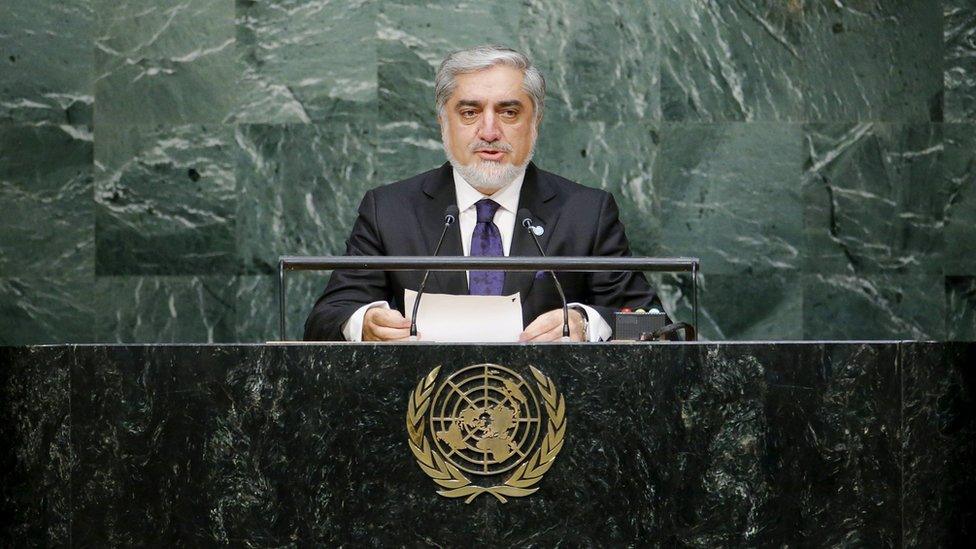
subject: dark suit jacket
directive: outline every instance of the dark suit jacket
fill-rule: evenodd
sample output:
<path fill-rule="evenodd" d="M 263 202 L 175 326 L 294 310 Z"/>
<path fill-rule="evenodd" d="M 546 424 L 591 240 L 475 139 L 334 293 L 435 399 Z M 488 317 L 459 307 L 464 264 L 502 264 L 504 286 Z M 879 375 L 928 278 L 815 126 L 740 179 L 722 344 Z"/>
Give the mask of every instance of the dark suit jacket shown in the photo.
<path fill-rule="evenodd" d="M 456 201 L 452 167 L 446 163 L 440 168 L 367 192 L 359 208 L 359 214 L 347 243 L 346 255 L 432 255 L 443 227 L 444 210 Z M 531 162 L 527 168 L 519 200 L 519 207 L 528 209 L 536 223 L 546 229 L 539 241 L 549 256 L 620 256 L 631 255 L 613 196 L 605 191 L 589 188 L 536 168 Z M 305 322 L 305 340 L 343 340 L 341 325 L 361 306 L 374 301 L 385 300 L 404 313 L 404 288 L 418 289 L 423 272 L 334 271 L 325 290 Z M 626 306 L 633 308 L 660 305 L 642 273 L 571 273 L 557 273 L 568 300 L 594 306 L 612 327 L 612 314 L 615 309 Z M 562 306 L 550 277 L 531 273 L 508 272 L 505 279 L 503 296 L 520 292 L 523 303 L 523 321 L 526 326 L 540 314 Z M 433 293 L 468 294 L 465 272 L 431 272 L 425 291 Z M 538 257 L 538 251 L 525 230 L 516 224 L 509 255 Z M 458 223 L 450 226 L 439 256 L 463 256 L 463 251 Z"/>

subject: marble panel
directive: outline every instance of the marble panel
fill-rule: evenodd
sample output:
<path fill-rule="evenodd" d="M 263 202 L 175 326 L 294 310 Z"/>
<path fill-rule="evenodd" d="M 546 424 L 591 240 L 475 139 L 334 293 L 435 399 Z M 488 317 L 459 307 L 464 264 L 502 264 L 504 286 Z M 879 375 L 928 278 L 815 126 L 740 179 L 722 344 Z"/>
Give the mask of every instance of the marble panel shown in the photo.
<path fill-rule="evenodd" d="M 235 340 L 244 343 L 260 343 L 280 340 L 277 275 L 238 276 L 235 306 Z M 325 288 L 331 272 L 294 271 L 286 273 L 286 340 L 302 341 L 305 322 L 314 304 Z"/>
<path fill-rule="evenodd" d="M 235 330 L 235 297 L 237 286 L 235 278 L 226 276 L 114 277 L 98 277 L 95 289 L 94 341 L 110 343 L 207 343 L 236 341 Z"/>
<path fill-rule="evenodd" d="M 945 295 L 942 276 L 936 275 L 888 275 L 804 274 L 802 278 L 804 339 L 859 340 L 886 340 L 897 339 L 936 340 L 945 338 Z"/>
<path fill-rule="evenodd" d="M 527 0 L 523 5 L 519 26 L 519 48 L 531 58 L 546 78 L 547 94 L 544 112 L 574 121 L 601 121 L 611 124 L 660 119 L 659 75 L 660 57 L 658 40 L 655 31 L 655 2 L 604 2 L 597 0 Z"/>
<path fill-rule="evenodd" d="M 406 1 L 388 1 L 381 5 L 377 21 L 378 121 L 378 184 L 401 180 L 437 167 L 445 162 L 434 105 L 434 77 L 437 68 L 445 56 L 454 50 L 490 43 L 517 45 L 519 19 L 522 8 L 513 3 L 495 3 L 437 2 L 422 4 Z"/>
<path fill-rule="evenodd" d="M 947 201 L 946 186 L 942 176 L 943 134 L 941 125 L 925 124 L 916 125 L 863 123 L 853 124 L 806 125 L 804 129 L 806 144 L 803 181 L 803 216 L 807 250 L 806 271 L 818 273 L 942 273 L 944 252 L 943 226 Z"/>
<path fill-rule="evenodd" d="M 803 2 L 759 1 L 751 0 L 747 2 L 680 2 L 668 1 L 656 2 L 661 46 L 661 101 L 663 120 L 688 121 L 803 120 L 802 68 L 805 53 L 801 42 L 805 23 Z"/>
<path fill-rule="evenodd" d="M 72 361 L 70 348 L 15 348 L 3 347 L 0 351 L 0 438 L 5 449 L 0 451 L 0 546 L 62 547 L 70 545 L 71 508 L 70 473 L 75 461 L 70 443 L 69 376 Z"/>
<path fill-rule="evenodd" d="M 92 0 L 96 16 L 95 59 L 95 96 L 98 106 L 95 113 L 96 125 L 113 124 L 166 124 L 213 123 L 225 120 L 237 102 L 236 82 L 234 0 Z"/>
<path fill-rule="evenodd" d="M 942 14 L 927 2 L 819 2 L 752 0 L 741 2 L 661 2 L 662 102 L 665 120 L 703 121 L 768 120 L 833 121 L 839 120 L 942 121 L 942 75 L 940 65 L 930 60 L 942 58 Z"/>
<path fill-rule="evenodd" d="M 739 344 L 708 347 L 701 368 L 687 398 L 682 400 L 682 417 L 688 430 L 706 448 L 705 469 L 685 471 L 689 478 L 703 478 L 708 498 L 690 511 L 702 514 L 690 526 L 686 543 L 692 546 L 739 545 L 771 546 L 798 540 L 817 546 L 867 545 L 872 546 L 896 546 L 900 535 L 899 496 L 901 487 L 898 465 L 899 388 L 895 345 L 785 345 L 775 348 Z M 734 536 L 711 534 L 727 521 L 732 521 Z"/>
<path fill-rule="evenodd" d="M 236 246 L 243 273 L 276 273 L 279 255 L 341 255 L 345 253 L 345 243 L 357 215 L 359 205 L 366 191 L 376 185 L 376 145 L 373 125 L 334 125 L 324 124 L 242 125 L 236 129 L 237 157 L 236 170 L 237 180 Z"/>
<path fill-rule="evenodd" d="M 965 547 L 976 534 L 976 442 L 976 350 L 972 344 L 905 343 L 901 352 L 904 416 L 901 432 L 903 458 L 904 546 Z"/>
<path fill-rule="evenodd" d="M 61 277 L 32 276 L 20 278 L 0 278 L 0 345 L 19 345 L 85 343 L 93 342 L 94 336 L 92 322 L 95 311 L 93 297 L 94 277 L 86 276 L 68 275 Z"/>
<path fill-rule="evenodd" d="M 763 461 L 769 484 L 777 489 L 760 511 L 760 515 L 776 515 L 778 519 L 766 524 L 759 535 L 770 545 L 792 538 L 820 546 L 898 546 L 901 533 L 900 511 L 902 487 L 899 465 L 900 388 L 896 345 L 870 344 L 818 344 L 779 347 L 784 354 L 764 360 L 767 397 L 764 410 L 769 426 L 765 433 Z M 754 351 L 757 356 L 767 357 L 756 346 Z"/>
<path fill-rule="evenodd" d="M 633 255 L 652 255 L 657 248 L 660 238 L 660 219 L 653 172 L 657 158 L 660 138 L 657 129 L 648 123 L 622 124 L 613 125 L 602 122 L 571 121 L 557 116 L 548 116 L 542 121 L 533 161 L 538 167 L 584 185 L 603 189 L 612 193 L 618 205 Z"/>
<path fill-rule="evenodd" d="M 202 545 L 215 543 L 200 526 L 221 510 L 212 507 L 210 470 L 203 465 L 207 451 L 207 434 L 213 432 L 219 414 L 214 403 L 222 398 L 221 380 L 230 373 L 214 364 L 232 362 L 221 353 L 199 347 L 172 348 L 167 353 L 156 353 L 152 347 L 94 347 L 80 354 L 71 374 L 71 443 L 76 450 L 77 462 L 70 477 L 74 516 L 70 533 L 74 546 Z"/>
<path fill-rule="evenodd" d="M 237 33 L 236 52 L 239 58 L 239 101 L 232 119 L 243 122 L 284 123 L 357 119 L 366 114 L 375 115 L 377 85 L 376 16 L 380 3 L 363 0 L 276 0 L 270 1 L 236 0 Z"/>
<path fill-rule="evenodd" d="M 93 107 L 94 53 L 92 42 L 94 38 L 95 17 L 91 0 L 68 0 L 56 2 L 38 2 L 31 0 L 6 0 L 0 20 L 0 121 L 43 122 L 72 125 L 91 125 Z"/>
<path fill-rule="evenodd" d="M 976 8 L 970 0 L 943 0 L 943 25 L 944 57 L 943 61 L 945 96 L 945 121 L 976 120 Z"/>
<path fill-rule="evenodd" d="M 748 274 L 700 274 L 698 290 L 699 322 L 699 340 L 713 341 L 803 340 L 803 298 L 801 278 L 798 273 L 782 271 L 765 271 Z M 658 291 L 666 310 L 673 319 L 694 324 L 693 291 L 691 276 L 687 274 L 675 275 L 649 275 L 652 286 Z"/>
<path fill-rule="evenodd" d="M 78 365 L 72 372 L 72 438 L 78 462 L 71 480 L 76 512 L 71 535 L 77 544 L 207 544 L 246 541 L 253 544 L 448 545 L 523 545 L 537 543 L 577 545 L 677 544 L 682 545 L 783 545 L 802 539 L 817 545 L 892 545 L 899 535 L 898 386 L 894 346 L 800 344 L 773 348 L 759 345 L 478 346 L 400 345 L 257 347 L 128 347 L 79 349 Z M 403 425 L 407 394 L 436 364 L 446 372 L 485 361 L 524 371 L 530 365 L 541 366 L 566 398 L 566 443 L 535 494 L 503 504 L 485 495 L 470 503 L 442 498 L 409 451 Z"/>
<path fill-rule="evenodd" d="M 91 276 L 94 272 L 94 255 L 93 176 L 92 172 L 93 140 L 91 129 L 85 126 L 33 126 L 14 124 L 0 124 L 0 204 L 3 210 L 0 234 L 0 277 L 41 276 Z"/>
<path fill-rule="evenodd" d="M 203 274 L 236 272 L 235 216 L 237 204 L 237 191 L 235 187 L 233 131 L 229 126 L 209 126 L 147 127 L 137 126 L 104 126 L 97 129 L 95 198 L 96 206 L 96 270 L 99 275 L 149 274 Z"/>
<path fill-rule="evenodd" d="M 661 238 L 655 256 L 695 256 L 701 258 L 703 271 L 708 273 L 739 274 L 768 270 L 796 270 L 801 266 L 803 245 L 802 210 L 800 187 L 801 138 L 799 125 L 766 123 L 762 124 L 668 124 L 661 129 L 662 139 L 655 180 L 655 191 L 660 202 Z"/>
<path fill-rule="evenodd" d="M 952 341 L 976 341 L 976 276 L 945 277 L 946 303 L 946 314 L 945 339 Z"/>
<path fill-rule="evenodd" d="M 856 0 L 849 2 L 808 2 L 792 1 L 788 4 L 802 6 L 804 31 L 802 56 L 804 65 L 802 85 L 805 121 L 842 121 L 940 122 L 943 118 L 943 71 L 937 60 L 942 58 L 942 15 L 935 3 L 906 0 L 883 2 Z"/>
<path fill-rule="evenodd" d="M 946 205 L 944 234 L 945 242 L 944 270 L 946 275 L 976 275 L 976 124 L 944 124 L 945 151 L 942 166 L 948 197 Z"/>

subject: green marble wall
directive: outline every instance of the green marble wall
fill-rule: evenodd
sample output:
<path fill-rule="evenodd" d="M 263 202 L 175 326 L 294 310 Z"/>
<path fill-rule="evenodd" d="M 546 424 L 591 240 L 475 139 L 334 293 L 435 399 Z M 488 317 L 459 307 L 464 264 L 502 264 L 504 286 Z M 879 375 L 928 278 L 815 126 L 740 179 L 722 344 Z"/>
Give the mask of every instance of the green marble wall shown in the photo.
<path fill-rule="evenodd" d="M 435 66 L 452 49 L 488 42 L 511 44 L 531 54 L 548 78 L 550 93 L 536 156 L 539 166 L 617 195 L 636 254 L 702 257 L 702 328 L 710 339 L 976 338 L 976 8 L 970 0 L 917 1 L 717 0 L 446 2 L 339 0 L 65 0 L 58 2 L 5 0 L 0 16 L 0 344 L 63 342 L 151 342 L 260 341 L 277 337 L 273 271 L 278 254 L 339 254 L 363 191 L 431 168 L 444 161 L 430 97 Z M 289 319 L 294 337 L 325 278 L 296 273 L 289 288 Z M 687 317 L 690 285 L 686 276 L 656 276 L 668 305 Z"/>

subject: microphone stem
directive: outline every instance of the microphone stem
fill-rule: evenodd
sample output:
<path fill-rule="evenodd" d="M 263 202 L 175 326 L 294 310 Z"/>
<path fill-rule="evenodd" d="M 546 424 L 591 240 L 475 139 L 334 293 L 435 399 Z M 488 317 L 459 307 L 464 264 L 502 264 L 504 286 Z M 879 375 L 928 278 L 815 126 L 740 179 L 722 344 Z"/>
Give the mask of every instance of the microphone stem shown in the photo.
<path fill-rule="evenodd" d="M 429 269 L 425 271 L 418 291 L 413 308 L 411 317 L 410 336 L 415 338 L 417 335 L 417 314 L 419 309 L 420 297 L 423 293 L 430 273 Z M 445 221 L 444 226 L 434 251 L 434 256 L 437 256 L 441 247 L 447 231 L 455 219 L 451 218 Z"/>
<path fill-rule="evenodd" d="M 560 296 L 563 310 L 563 331 L 562 336 L 565 338 L 571 338 L 568 311 L 568 304 L 564 293 L 560 283 L 553 270 L 548 271 L 555 283 L 555 286 Z M 540 244 L 537 237 L 530 226 L 525 226 L 531 236 L 539 252 L 542 257 L 547 257 Z"/>

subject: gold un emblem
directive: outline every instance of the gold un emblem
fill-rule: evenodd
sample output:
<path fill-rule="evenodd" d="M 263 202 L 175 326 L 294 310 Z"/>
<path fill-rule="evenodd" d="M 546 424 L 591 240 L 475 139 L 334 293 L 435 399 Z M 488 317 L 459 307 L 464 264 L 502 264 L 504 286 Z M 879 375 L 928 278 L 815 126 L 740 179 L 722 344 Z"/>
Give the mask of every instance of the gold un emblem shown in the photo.
<path fill-rule="evenodd" d="M 552 465 L 563 444 L 566 428 L 564 399 L 557 391 L 552 381 L 536 368 L 530 367 L 535 384 L 529 383 L 515 371 L 493 364 L 481 364 L 464 367 L 437 385 L 439 365 L 420 381 L 409 397 L 406 419 L 410 447 L 421 469 L 442 488 L 436 493 L 449 498 L 465 497 L 468 504 L 480 494 L 489 493 L 505 504 L 508 497 L 523 497 L 538 491 L 536 485 Z M 507 478 L 501 484 L 485 485 L 473 483 L 470 476 Z M 541 409 L 536 390 L 541 397 Z"/>

